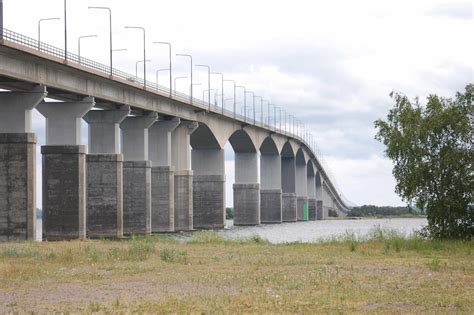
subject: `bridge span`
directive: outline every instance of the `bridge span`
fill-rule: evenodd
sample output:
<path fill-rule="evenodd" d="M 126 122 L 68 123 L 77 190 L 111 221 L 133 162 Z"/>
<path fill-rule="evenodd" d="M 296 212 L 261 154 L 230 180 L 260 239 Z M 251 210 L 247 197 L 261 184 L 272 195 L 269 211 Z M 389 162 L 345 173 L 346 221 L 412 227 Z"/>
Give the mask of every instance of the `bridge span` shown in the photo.
<path fill-rule="evenodd" d="M 46 145 L 41 147 L 43 180 L 43 233 L 46 240 L 70 239 L 90 237 L 118 237 L 129 234 L 223 228 L 225 224 L 225 185 L 224 146 L 229 141 L 235 153 L 234 225 L 252 225 L 326 219 L 331 213 L 344 216 L 349 208 L 324 167 L 311 139 L 280 116 L 261 118 L 248 114 L 247 108 L 242 114 L 188 96 L 78 56 L 61 50 L 3 28 L 0 40 L 0 88 L 4 90 L 0 94 L 0 240 L 34 239 L 35 235 L 35 172 L 36 136 L 31 130 L 31 111 L 37 109 L 46 118 Z M 87 145 L 81 144 L 81 118 L 88 122 L 89 136 Z"/>

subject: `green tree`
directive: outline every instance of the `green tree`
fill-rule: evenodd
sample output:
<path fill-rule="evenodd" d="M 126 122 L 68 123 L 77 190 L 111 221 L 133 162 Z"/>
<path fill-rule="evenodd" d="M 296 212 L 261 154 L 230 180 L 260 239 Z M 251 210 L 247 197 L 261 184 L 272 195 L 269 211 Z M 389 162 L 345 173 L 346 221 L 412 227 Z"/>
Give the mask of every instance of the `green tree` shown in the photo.
<path fill-rule="evenodd" d="M 473 98 L 474 92 L 474 84 L 467 84 L 464 93 L 457 93 L 455 99 L 443 98 L 433 95 L 428 96 L 426 106 L 422 106 L 416 98 L 412 103 L 405 95 L 394 92 L 390 94 L 396 105 L 390 110 L 386 121 L 379 119 L 375 123 L 378 132 L 375 138 L 386 145 L 385 153 L 394 163 L 393 174 L 397 182 L 396 191 L 405 201 L 415 204 L 426 211 L 428 222 L 426 233 L 432 238 L 464 238 L 471 239 L 474 233 L 474 204 L 473 200 L 474 186 L 474 172 L 473 167 L 474 157 L 473 148 L 474 136 L 473 132 L 474 118 Z"/>

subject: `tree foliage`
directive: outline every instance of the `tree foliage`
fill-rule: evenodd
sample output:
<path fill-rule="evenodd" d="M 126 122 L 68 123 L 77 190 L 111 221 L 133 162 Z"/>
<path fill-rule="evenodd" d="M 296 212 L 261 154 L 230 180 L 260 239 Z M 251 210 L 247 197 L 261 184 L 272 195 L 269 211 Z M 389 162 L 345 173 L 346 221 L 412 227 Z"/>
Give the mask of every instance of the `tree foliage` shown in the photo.
<path fill-rule="evenodd" d="M 474 118 L 474 107 L 473 103 L 474 85 L 469 83 L 465 88 L 464 93 L 457 93 L 455 99 L 443 98 L 433 95 L 428 96 L 426 106 L 422 106 L 417 98 L 412 102 L 404 95 L 393 91 L 390 95 L 395 103 L 388 115 L 386 121 L 379 119 L 375 123 L 378 132 L 375 138 L 386 145 L 385 153 L 394 163 L 393 174 L 397 182 L 396 191 L 406 202 L 413 203 L 426 211 L 428 222 L 427 233 L 433 238 L 472 238 L 474 231 L 474 208 L 473 195 L 474 191 L 473 148 L 474 136 L 473 132 Z"/>

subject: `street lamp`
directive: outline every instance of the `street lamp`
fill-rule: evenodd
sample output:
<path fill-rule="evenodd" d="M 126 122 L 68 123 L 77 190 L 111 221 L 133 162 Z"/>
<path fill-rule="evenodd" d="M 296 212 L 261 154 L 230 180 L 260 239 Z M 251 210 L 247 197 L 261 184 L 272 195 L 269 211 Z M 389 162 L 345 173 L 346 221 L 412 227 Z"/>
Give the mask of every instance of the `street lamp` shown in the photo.
<path fill-rule="evenodd" d="M 127 49 L 113 49 L 112 52 L 116 52 L 127 51 Z"/>
<path fill-rule="evenodd" d="M 209 92 L 211 90 L 210 81 L 210 66 L 201 64 L 197 64 L 199 65 L 196 65 L 196 67 L 202 67 L 207 68 L 208 72 L 208 88 Z M 211 107 L 210 98 L 210 93 L 208 93 L 208 98 L 209 110 L 209 112 Z"/>
<path fill-rule="evenodd" d="M 223 73 L 217 72 L 211 72 L 211 74 L 220 75 L 221 77 L 221 87 L 222 93 L 221 97 L 222 109 L 222 115 L 224 112 L 224 82 Z"/>
<path fill-rule="evenodd" d="M 67 0 L 64 0 L 64 38 L 65 38 L 64 42 L 65 46 L 64 50 L 65 52 L 65 60 L 66 62 L 68 58 L 67 57 Z"/>
<path fill-rule="evenodd" d="M 89 6 L 88 9 L 94 9 L 103 10 L 107 10 L 109 13 L 109 43 L 110 63 L 110 75 L 111 77 L 113 72 L 113 68 L 112 43 L 112 16 L 111 9 L 107 7 L 101 7 Z"/>
<path fill-rule="evenodd" d="M 144 63 L 151 62 L 151 60 L 139 60 L 141 61 L 136 61 L 136 79 L 138 79 L 138 64 L 140 63 Z"/>
<path fill-rule="evenodd" d="M 156 70 L 156 86 L 157 90 L 159 85 L 158 84 L 159 75 L 159 72 L 165 71 L 169 71 L 171 69 L 160 69 Z"/>
<path fill-rule="evenodd" d="M 262 104 L 262 100 L 263 100 L 261 96 L 255 96 L 254 94 L 253 99 L 253 104 L 254 120 L 254 124 L 256 124 L 256 119 L 255 115 L 256 117 L 255 106 L 255 98 L 260 98 L 261 102 L 261 107 L 263 106 Z"/>
<path fill-rule="evenodd" d="M 39 20 L 38 23 L 38 50 L 41 50 L 41 22 L 46 21 L 59 20 L 61 19 L 56 17 L 54 18 L 44 18 Z"/>
<path fill-rule="evenodd" d="M 176 93 L 174 93 L 176 96 L 177 85 L 176 85 L 177 83 L 176 82 L 177 80 L 187 78 L 187 76 L 182 76 L 178 77 L 175 77 L 174 80 L 174 92 Z"/>
<path fill-rule="evenodd" d="M 203 90 L 202 97 L 203 103 L 205 103 L 204 99 L 205 97 L 205 93 L 208 92 L 209 106 L 210 109 L 210 95 L 211 91 L 215 91 L 215 89 L 206 89 L 208 90 Z"/>
<path fill-rule="evenodd" d="M 90 38 L 97 37 L 97 35 L 86 35 L 84 36 L 80 36 L 78 39 L 78 49 L 79 63 L 81 63 L 81 40 L 85 38 Z"/>
<path fill-rule="evenodd" d="M 144 86 L 146 89 L 146 33 L 145 28 L 141 27 L 133 26 L 125 26 L 125 29 L 139 29 L 143 31 L 143 57 L 144 75 Z"/>
<path fill-rule="evenodd" d="M 263 102 L 267 102 L 267 106 L 268 108 L 269 101 L 261 99 L 261 121 L 263 125 L 265 124 L 264 117 L 264 109 Z"/>
<path fill-rule="evenodd" d="M 234 117 L 235 119 L 236 107 L 236 84 L 235 80 L 224 80 L 222 81 L 229 82 L 233 82 L 233 100 L 234 98 L 233 107 Z"/>
<path fill-rule="evenodd" d="M 244 91 L 244 111 L 246 114 L 246 93 L 247 95 L 246 88 L 243 86 L 235 86 L 238 88 L 242 88 Z M 246 115 L 244 116 L 244 120 L 245 122 Z"/>
<path fill-rule="evenodd" d="M 188 54 L 176 54 L 176 56 L 187 57 L 191 58 L 190 59 L 190 94 L 190 102 L 192 105 L 193 97 L 193 93 L 192 89 L 193 81 L 193 67 L 192 56 Z"/>
<path fill-rule="evenodd" d="M 153 42 L 153 44 L 160 44 L 167 45 L 169 49 L 169 73 L 170 95 L 170 99 L 172 96 L 172 67 L 171 50 L 171 43 L 167 42 L 163 42 L 159 41 L 161 42 Z"/>

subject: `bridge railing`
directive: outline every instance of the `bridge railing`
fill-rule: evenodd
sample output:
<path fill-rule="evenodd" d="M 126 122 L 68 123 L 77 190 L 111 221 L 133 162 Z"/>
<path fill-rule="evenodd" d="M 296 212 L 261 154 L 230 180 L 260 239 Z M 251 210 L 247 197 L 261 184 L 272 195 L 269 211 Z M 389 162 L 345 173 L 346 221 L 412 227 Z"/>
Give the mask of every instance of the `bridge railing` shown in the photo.
<path fill-rule="evenodd" d="M 60 59 L 67 64 L 86 68 L 99 73 L 112 79 L 120 79 L 125 81 L 138 87 L 143 87 L 147 90 L 158 94 L 211 112 L 218 113 L 227 117 L 235 119 L 250 125 L 253 125 L 268 129 L 284 135 L 290 136 L 300 141 L 313 151 L 318 164 L 321 166 L 323 175 L 330 183 L 333 187 L 336 193 L 340 191 L 336 181 L 322 155 L 318 145 L 314 142 L 311 142 L 305 137 L 290 131 L 286 126 L 279 128 L 274 119 L 273 124 L 269 117 L 262 114 L 258 115 L 252 111 L 250 115 L 243 115 L 223 107 L 216 104 L 210 104 L 200 99 L 192 98 L 186 94 L 169 88 L 147 80 L 146 82 L 141 78 L 111 67 L 73 53 L 68 51 L 67 54 L 63 49 L 59 48 L 7 29 L 3 28 L 3 40 L 12 42 Z M 342 194 L 336 195 L 344 205 L 351 204 Z M 254 110 L 249 105 L 249 110 Z"/>

